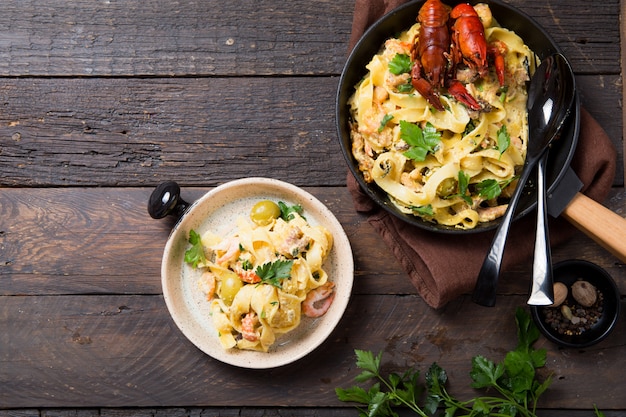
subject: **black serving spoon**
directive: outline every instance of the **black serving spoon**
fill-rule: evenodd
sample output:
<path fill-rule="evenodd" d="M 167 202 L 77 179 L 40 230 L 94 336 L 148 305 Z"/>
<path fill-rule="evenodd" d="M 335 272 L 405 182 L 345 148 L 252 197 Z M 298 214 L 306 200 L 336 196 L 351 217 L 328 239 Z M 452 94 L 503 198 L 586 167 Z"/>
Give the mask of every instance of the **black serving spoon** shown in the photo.
<path fill-rule="evenodd" d="M 545 58 L 532 76 L 529 87 L 527 107 L 528 111 L 529 137 L 525 165 L 501 223 L 493 239 L 490 250 L 486 256 L 478 276 L 472 299 L 478 304 L 485 306 L 495 306 L 496 290 L 502 259 L 508 233 L 515 210 L 525 184 L 534 168 L 546 154 L 550 145 L 559 134 L 569 113 L 575 98 L 575 84 L 573 74 L 568 62 L 562 54 L 554 54 Z M 545 241 L 545 251 L 540 255 L 545 257 L 545 262 L 550 262 L 549 243 Z M 551 266 L 546 264 L 543 271 L 551 271 Z M 545 283 L 550 278 L 545 276 L 540 280 Z M 548 233 L 544 233 L 546 240 Z"/>

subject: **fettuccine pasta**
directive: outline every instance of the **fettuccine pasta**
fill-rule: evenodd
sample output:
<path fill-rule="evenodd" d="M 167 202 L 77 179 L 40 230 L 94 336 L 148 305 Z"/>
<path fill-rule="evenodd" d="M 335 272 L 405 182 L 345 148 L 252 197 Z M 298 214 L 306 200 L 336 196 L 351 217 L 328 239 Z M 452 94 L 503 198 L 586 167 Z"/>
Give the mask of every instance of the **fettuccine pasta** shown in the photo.
<path fill-rule="evenodd" d="M 368 73 L 355 88 L 355 92 L 350 99 L 352 152 L 366 182 L 374 182 L 389 195 L 391 201 L 404 213 L 410 213 L 436 223 L 462 229 L 472 229 L 482 222 L 487 222 L 503 215 L 518 175 L 525 161 L 528 135 L 526 103 L 527 99 L 526 83 L 535 64 L 533 53 L 517 34 L 499 26 L 493 19 L 484 30 L 488 43 L 499 42 L 505 45 L 506 88 L 501 88 L 493 68 L 485 77 L 464 82 L 467 90 L 485 106 L 486 111 L 472 111 L 449 95 L 440 96 L 446 111 L 436 111 L 430 108 L 428 101 L 410 86 L 410 73 L 395 74 L 389 70 L 397 56 L 409 56 L 419 30 L 419 22 L 398 37 L 386 41 L 382 49 L 367 65 Z M 422 141 L 416 145 L 416 136 Z"/>
<path fill-rule="evenodd" d="M 294 210 L 287 216 L 271 218 L 258 224 L 243 216 L 237 219 L 236 229 L 230 236 L 220 236 L 210 231 L 203 233 L 197 246 L 203 253 L 195 266 L 202 272 L 199 284 L 210 305 L 212 320 L 223 349 L 234 348 L 266 352 L 275 342 L 278 336 L 291 331 L 299 326 L 303 314 L 314 318 L 324 314 L 332 302 L 334 295 L 333 284 L 323 266 L 333 244 L 333 236 L 324 226 L 311 226 L 300 211 Z M 193 248 L 187 252 L 193 254 Z"/>

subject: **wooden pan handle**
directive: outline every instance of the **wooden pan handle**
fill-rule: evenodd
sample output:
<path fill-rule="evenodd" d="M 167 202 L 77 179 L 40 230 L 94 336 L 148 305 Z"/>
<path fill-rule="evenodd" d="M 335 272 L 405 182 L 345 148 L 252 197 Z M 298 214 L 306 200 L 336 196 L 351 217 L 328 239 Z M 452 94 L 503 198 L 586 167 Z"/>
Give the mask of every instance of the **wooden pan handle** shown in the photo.
<path fill-rule="evenodd" d="M 567 220 L 623 262 L 626 263 L 626 219 L 595 201 L 579 192 L 574 197 L 569 204 L 561 214 Z"/>

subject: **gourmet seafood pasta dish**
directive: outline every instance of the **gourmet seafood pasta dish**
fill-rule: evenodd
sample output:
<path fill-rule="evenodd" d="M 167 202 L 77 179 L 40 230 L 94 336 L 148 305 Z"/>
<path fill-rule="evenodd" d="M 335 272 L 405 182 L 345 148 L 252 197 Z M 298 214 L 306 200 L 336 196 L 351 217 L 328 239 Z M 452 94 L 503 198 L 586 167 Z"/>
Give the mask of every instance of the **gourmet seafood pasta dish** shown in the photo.
<path fill-rule="evenodd" d="M 324 315 L 330 307 L 334 298 L 334 285 L 323 268 L 324 263 L 333 245 L 333 236 L 324 226 L 310 226 L 300 205 L 290 206 L 284 203 L 262 200 L 252 206 L 249 218 L 239 217 L 234 232 L 224 237 L 208 231 L 200 235 L 192 230 L 189 237 L 190 247 L 185 254 L 185 261 L 199 273 L 198 291 L 202 291 L 210 305 L 211 317 L 222 347 L 227 350 L 233 348 L 266 352 L 276 341 L 278 336 L 292 331 L 300 325 L 302 315 L 315 318 Z"/>
<path fill-rule="evenodd" d="M 437 0 L 428 0 L 420 10 L 416 23 L 397 37 L 388 39 L 367 66 L 368 73 L 355 87 L 355 91 L 350 100 L 352 153 L 366 182 L 375 182 L 400 210 L 439 224 L 461 229 L 472 229 L 482 222 L 489 222 L 503 215 L 525 161 L 528 136 L 527 111 L 527 83 L 536 65 L 534 54 L 517 34 L 500 26 L 493 17 L 488 5 L 461 4 L 451 8 Z"/>

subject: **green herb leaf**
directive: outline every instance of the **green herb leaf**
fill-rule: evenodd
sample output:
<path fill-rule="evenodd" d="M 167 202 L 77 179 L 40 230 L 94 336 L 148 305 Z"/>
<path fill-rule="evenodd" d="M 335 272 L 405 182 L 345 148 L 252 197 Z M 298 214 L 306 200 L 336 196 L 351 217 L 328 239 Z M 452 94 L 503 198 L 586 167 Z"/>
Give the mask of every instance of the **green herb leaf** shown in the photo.
<path fill-rule="evenodd" d="M 281 213 L 280 217 L 284 220 L 287 221 L 293 220 L 295 217 L 294 213 L 298 214 L 304 218 L 303 214 L 303 209 L 301 205 L 297 205 L 289 206 L 280 200 L 278 203 Z"/>
<path fill-rule="evenodd" d="M 192 229 L 189 233 L 189 242 L 192 246 L 185 252 L 184 259 L 186 263 L 190 263 L 195 269 L 201 263 L 206 262 L 206 258 L 203 245 L 202 246 L 201 237 L 196 231 Z"/>
<path fill-rule="evenodd" d="M 497 385 L 497 380 L 504 374 L 504 366 L 498 365 L 484 357 L 479 355 L 473 358 L 472 363 L 472 368 L 470 375 L 473 381 L 471 385 L 474 388 L 484 388 Z"/>
<path fill-rule="evenodd" d="M 290 277 L 293 260 L 280 260 L 280 259 L 273 262 L 269 262 L 262 265 L 258 266 L 255 272 L 261 279 L 262 282 L 281 288 L 282 288 L 282 280 Z"/>
<path fill-rule="evenodd" d="M 396 87 L 398 92 L 403 93 L 409 93 L 413 91 L 414 89 L 413 85 L 410 83 L 404 83 L 406 84 L 401 84 Z"/>
<path fill-rule="evenodd" d="M 500 103 L 505 103 L 506 101 L 507 94 L 508 90 L 508 86 L 503 86 L 498 89 L 499 99 Z"/>
<path fill-rule="evenodd" d="M 378 129 L 379 134 L 384 129 L 388 122 L 392 120 L 394 117 L 393 115 L 387 114 L 382 118 L 379 128 Z"/>
<path fill-rule="evenodd" d="M 340 401 L 349 402 L 356 402 L 362 404 L 369 404 L 371 398 L 367 391 L 360 387 L 356 386 L 347 389 L 337 388 L 335 390 L 337 396 Z"/>
<path fill-rule="evenodd" d="M 243 270 L 246 271 L 253 269 L 253 265 L 250 260 L 246 259 L 242 261 L 242 265 L 241 265 Z"/>
<path fill-rule="evenodd" d="M 396 54 L 390 61 L 388 66 L 391 73 L 395 75 L 399 75 L 405 73 L 411 72 L 411 60 L 409 55 L 405 54 Z"/>
<path fill-rule="evenodd" d="M 476 185 L 476 189 L 480 196 L 488 200 L 498 197 L 501 193 L 502 190 L 497 180 L 493 179 L 486 179 L 477 184 Z"/>
<path fill-rule="evenodd" d="M 386 379 L 381 373 L 382 352 L 375 356 L 370 352 L 357 350 L 357 366 L 363 371 L 357 378 L 358 382 L 373 381 L 369 391 L 355 386 L 346 390 L 336 389 L 337 397 L 343 401 L 351 401 L 367 405 L 367 413 L 363 409 L 359 415 L 369 417 L 380 416 L 397 417 L 394 407 L 405 406 L 421 417 L 436 415 L 443 408 L 445 417 L 453 417 L 458 413 L 465 416 L 478 417 L 490 415 L 536 417 L 535 411 L 538 399 L 547 389 L 551 382 L 551 377 L 540 383 L 536 378 L 536 368 L 542 365 L 541 355 L 531 345 L 536 339 L 537 328 L 531 320 L 529 314 L 519 307 L 516 313 L 519 339 L 517 348 L 506 355 L 503 363 L 496 363 L 482 356 L 473 357 L 471 373 L 472 387 L 488 391 L 486 396 L 480 396 L 467 400 L 459 400 L 448 393 L 445 386 L 448 379 L 444 370 L 433 362 L 425 376 L 426 396 L 422 408 L 417 401 L 423 397 L 418 379 L 419 373 L 411 368 L 402 374 L 391 372 Z M 594 406 L 596 416 L 603 417 L 601 412 Z"/>
<path fill-rule="evenodd" d="M 501 194 L 502 190 L 506 188 L 512 181 L 519 177 L 515 176 L 505 181 L 498 181 L 494 179 L 487 179 L 482 181 L 476 185 L 476 190 L 480 196 L 488 200 L 496 198 Z"/>
<path fill-rule="evenodd" d="M 400 136 L 411 148 L 403 154 L 408 158 L 419 161 L 424 161 L 429 152 L 434 152 L 440 143 L 441 135 L 432 124 L 427 123 L 423 131 L 418 125 L 401 120 L 400 123 Z"/>
<path fill-rule="evenodd" d="M 497 148 L 499 151 L 501 156 L 506 150 L 507 150 L 510 145 L 510 136 L 507 130 L 507 129 L 506 125 L 503 125 L 497 132 Z"/>
<path fill-rule="evenodd" d="M 459 196 L 469 205 L 471 206 L 473 202 L 471 197 L 468 193 L 468 191 L 470 176 L 463 171 L 459 169 L 458 176 Z"/>
<path fill-rule="evenodd" d="M 427 204 L 429 205 L 421 206 L 412 206 L 410 207 L 412 211 L 416 212 L 418 215 L 423 216 L 433 216 L 434 212 L 433 208 L 431 204 Z"/>

